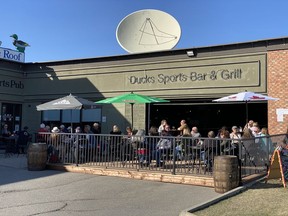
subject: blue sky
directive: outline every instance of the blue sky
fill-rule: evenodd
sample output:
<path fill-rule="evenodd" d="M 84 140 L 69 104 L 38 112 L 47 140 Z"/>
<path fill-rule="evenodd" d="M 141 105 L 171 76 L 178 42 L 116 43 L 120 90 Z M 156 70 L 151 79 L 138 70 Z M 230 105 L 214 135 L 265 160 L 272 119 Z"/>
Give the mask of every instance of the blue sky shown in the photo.
<path fill-rule="evenodd" d="M 118 43 L 116 37 L 116 29 L 120 21 L 129 14 L 136 11 L 146 9 L 155 9 L 164 11 L 176 18 L 181 27 L 182 34 L 179 42 L 174 49 L 178 49 L 234 43 L 282 37 L 288 36 L 288 0 L 187 0 L 51 0 L 47 1 L 35 0 L 13 0 L 1 2 L 0 7 L 1 12 L 0 33 L 0 41 L 2 41 L 2 47 L 14 49 L 10 35 L 14 33 L 18 34 L 19 39 L 29 43 L 30 47 L 26 48 L 26 62 L 39 62 L 101 57 L 128 54 Z"/>

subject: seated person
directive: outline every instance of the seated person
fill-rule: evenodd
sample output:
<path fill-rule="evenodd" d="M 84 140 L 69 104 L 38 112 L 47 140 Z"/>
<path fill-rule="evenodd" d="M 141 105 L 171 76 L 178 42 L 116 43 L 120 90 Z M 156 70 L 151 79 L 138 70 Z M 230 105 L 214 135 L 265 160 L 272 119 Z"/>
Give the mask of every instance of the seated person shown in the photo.
<path fill-rule="evenodd" d="M 148 158 L 149 154 L 149 146 L 146 139 L 145 138 L 145 133 L 146 133 L 144 129 L 139 129 L 136 134 L 132 136 L 131 140 L 132 142 L 132 148 L 134 153 L 136 149 L 137 157 L 138 159 L 141 164 L 145 162 L 146 160 L 146 164 L 149 164 Z"/>
<path fill-rule="evenodd" d="M 201 148 L 200 155 L 201 159 L 208 168 L 210 168 L 213 166 L 213 162 L 214 156 L 216 156 L 220 154 L 220 149 L 218 145 L 218 143 L 219 143 L 217 139 L 215 139 L 215 135 L 214 131 L 209 131 L 207 137 L 209 138 L 204 140 L 202 145 Z"/>
<path fill-rule="evenodd" d="M 161 138 L 157 144 L 156 146 L 156 150 L 154 150 L 155 159 L 156 161 L 156 166 L 159 167 L 163 165 L 163 162 L 161 162 L 161 157 L 163 154 L 167 154 L 171 150 L 172 144 L 171 140 L 170 139 L 162 138 Z"/>
<path fill-rule="evenodd" d="M 160 136 L 162 132 L 164 130 L 165 126 L 165 125 L 169 124 L 167 122 L 167 120 L 163 119 L 161 122 L 160 127 L 159 125 L 158 132 Z"/>
<path fill-rule="evenodd" d="M 163 162 L 161 162 L 161 158 L 163 154 L 168 154 L 170 151 L 172 146 L 172 142 L 169 138 L 171 135 L 170 131 L 170 127 L 169 125 L 165 125 L 165 127 L 163 131 L 161 133 L 161 138 L 158 142 L 156 146 L 156 147 L 152 153 L 153 154 L 151 159 L 155 159 L 156 161 L 156 166 L 159 167 L 163 165 Z"/>
<path fill-rule="evenodd" d="M 230 138 L 233 139 L 234 144 L 235 143 L 239 143 L 240 138 L 241 140 L 241 135 L 237 126 L 233 126 L 232 128 L 232 132 L 230 134 Z"/>
<path fill-rule="evenodd" d="M 111 134 L 119 135 L 122 134 L 122 133 L 118 126 L 117 125 L 113 125 L 112 131 L 110 131 L 110 135 Z"/>
<path fill-rule="evenodd" d="M 192 142 L 190 128 L 187 126 L 186 125 L 183 129 L 182 134 L 177 140 L 177 145 L 175 149 L 175 154 L 177 158 L 178 159 L 182 160 L 185 152 L 185 155 L 187 155 L 191 154 L 191 150 Z"/>
<path fill-rule="evenodd" d="M 165 137 L 166 136 L 172 136 L 170 128 L 170 127 L 167 123 L 167 126 L 166 124 L 160 135 Z"/>
<path fill-rule="evenodd" d="M 131 127 L 129 126 L 127 126 L 126 129 L 126 133 L 123 137 L 123 139 L 131 139 L 131 138 L 133 135 L 133 131 Z"/>
<path fill-rule="evenodd" d="M 61 124 L 63 125 L 60 125 L 59 129 L 60 127 L 60 133 L 68 133 L 68 129 L 64 126 L 66 125 Z"/>
<path fill-rule="evenodd" d="M 196 145 L 201 145 L 202 141 L 201 143 L 201 139 L 198 139 L 202 136 L 201 135 L 199 132 L 197 127 L 192 127 L 191 134 L 191 135 L 194 139 L 193 138 L 193 143 L 194 147 Z"/>
<path fill-rule="evenodd" d="M 151 162 L 153 155 L 153 150 L 155 150 L 158 142 L 159 142 L 160 139 L 158 129 L 156 126 L 151 126 L 149 130 L 148 135 L 146 138 L 146 140 L 148 151 L 147 165 Z M 166 131 L 169 126 L 167 124 L 166 128 Z M 161 133 L 165 130 L 165 128 L 164 128 Z"/>
<path fill-rule="evenodd" d="M 228 130 L 222 129 L 220 132 L 220 150 L 221 154 L 228 154 L 229 156 L 230 152 L 230 134 Z"/>
<path fill-rule="evenodd" d="M 6 125 L 5 123 L 1 132 L 2 136 L 5 137 L 10 137 L 11 136 L 11 132 L 9 131 L 7 123 Z"/>
<path fill-rule="evenodd" d="M 48 132 L 45 127 L 45 125 L 46 124 L 42 123 L 41 122 L 40 127 L 37 132 L 38 132 L 37 135 L 37 142 L 44 142 L 42 143 L 46 142 L 48 135 L 46 134 L 42 134 L 40 133 L 44 133 Z"/>
<path fill-rule="evenodd" d="M 151 126 L 148 133 L 149 136 L 159 136 L 159 134 L 158 130 L 155 126 Z M 164 127 L 162 131 L 161 129 L 161 134 L 162 132 L 164 129 Z"/>
<path fill-rule="evenodd" d="M 136 148 L 141 145 L 143 145 L 144 141 L 145 131 L 144 129 L 139 129 L 136 134 L 132 136 L 131 140 L 132 142 L 132 146 Z"/>
<path fill-rule="evenodd" d="M 95 134 L 101 134 L 101 127 L 99 123 L 95 122 L 93 125 L 92 129 L 90 130 Z"/>
<path fill-rule="evenodd" d="M 121 143 L 121 141 L 122 137 L 118 136 L 115 135 L 121 135 L 122 133 L 118 126 L 117 125 L 113 125 L 112 131 L 109 132 L 111 133 L 109 134 L 114 135 L 110 137 L 109 140 L 110 141 L 109 144 L 111 149 L 113 149 L 117 146 L 116 145 Z"/>

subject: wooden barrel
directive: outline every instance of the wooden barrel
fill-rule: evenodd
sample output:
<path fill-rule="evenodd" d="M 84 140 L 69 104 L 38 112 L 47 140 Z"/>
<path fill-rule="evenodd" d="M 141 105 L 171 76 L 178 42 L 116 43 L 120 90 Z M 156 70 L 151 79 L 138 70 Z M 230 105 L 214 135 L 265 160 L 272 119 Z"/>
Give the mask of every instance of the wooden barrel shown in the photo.
<path fill-rule="evenodd" d="M 46 166 L 47 156 L 47 144 L 45 143 L 33 143 L 29 144 L 27 152 L 27 160 L 28 170 L 33 171 L 35 171 L 44 170 Z"/>
<path fill-rule="evenodd" d="M 214 158 L 214 166 L 213 170 L 214 184 L 215 191 L 219 193 L 224 193 L 230 190 L 239 186 L 239 177 L 238 158 L 235 156 L 229 155 L 225 155 L 223 156 L 218 156 Z"/>

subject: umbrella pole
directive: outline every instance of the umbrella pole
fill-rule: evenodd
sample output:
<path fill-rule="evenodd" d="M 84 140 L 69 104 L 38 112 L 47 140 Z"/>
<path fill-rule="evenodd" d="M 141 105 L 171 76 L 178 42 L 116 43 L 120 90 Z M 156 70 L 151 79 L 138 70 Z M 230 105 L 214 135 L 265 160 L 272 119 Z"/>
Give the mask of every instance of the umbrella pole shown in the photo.
<path fill-rule="evenodd" d="M 147 131 L 149 131 L 150 127 L 150 110 L 151 106 L 150 108 L 150 103 L 148 103 L 148 126 Z"/>
<path fill-rule="evenodd" d="M 245 106 L 246 104 L 246 119 L 245 126 L 248 122 L 248 103 L 246 99 L 245 104 L 246 102 Z"/>
<path fill-rule="evenodd" d="M 71 130 L 71 137 L 72 139 L 73 127 L 72 114 L 72 108 L 70 111 L 70 116 Z"/>
<path fill-rule="evenodd" d="M 134 103 L 130 103 L 131 105 L 131 126 L 133 132 L 133 107 Z"/>

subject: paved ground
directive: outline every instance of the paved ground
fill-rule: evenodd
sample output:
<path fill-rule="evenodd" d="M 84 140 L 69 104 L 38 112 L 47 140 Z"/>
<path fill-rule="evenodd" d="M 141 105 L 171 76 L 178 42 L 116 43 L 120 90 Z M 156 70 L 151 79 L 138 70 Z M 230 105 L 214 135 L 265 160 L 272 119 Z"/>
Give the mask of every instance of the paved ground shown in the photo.
<path fill-rule="evenodd" d="M 1 216 L 22 216 L 43 215 L 72 216 L 76 215 L 91 216 L 113 215 L 122 216 L 136 215 L 167 216 L 176 216 L 183 210 L 215 198 L 221 196 L 212 188 L 147 181 L 115 177 L 63 172 L 53 170 L 35 171 L 28 171 L 26 157 L 22 155 L 5 158 L 3 154 L 0 153 L 0 213 Z"/>

